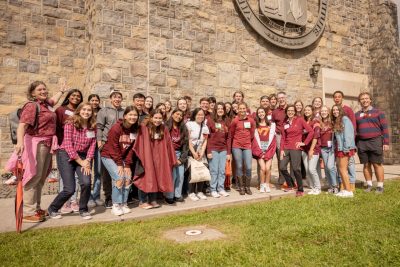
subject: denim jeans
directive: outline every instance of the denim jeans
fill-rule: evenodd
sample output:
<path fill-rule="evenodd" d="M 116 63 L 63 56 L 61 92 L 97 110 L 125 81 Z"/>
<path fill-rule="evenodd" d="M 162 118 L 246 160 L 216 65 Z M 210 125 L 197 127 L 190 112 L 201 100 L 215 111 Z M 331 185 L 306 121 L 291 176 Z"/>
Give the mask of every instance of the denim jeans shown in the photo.
<path fill-rule="evenodd" d="M 113 204 L 120 204 L 127 203 L 127 200 L 129 192 L 131 185 L 131 177 L 120 177 L 118 173 L 118 167 L 114 160 L 108 158 L 102 157 L 101 158 L 101 159 L 110 176 L 112 180 L 112 200 Z M 121 185 L 119 187 L 117 184 L 118 180 L 119 181 Z"/>
<path fill-rule="evenodd" d="M 78 197 L 79 185 L 78 177 L 76 173 L 75 174 L 76 185 L 75 188 L 76 188 L 74 194 L 70 197 L 69 201 L 74 201 L 75 203 Z M 61 169 L 63 167 L 59 165 L 63 164 L 62 161 L 62 160 L 60 157 L 60 151 L 62 150 L 58 150 L 56 153 L 56 157 L 57 167 L 59 171 L 61 177 Z M 64 188 L 63 179 L 60 179 L 59 182 L 59 191 L 60 193 L 63 189 Z"/>
<path fill-rule="evenodd" d="M 93 165 L 94 165 L 93 170 L 94 170 L 93 177 L 93 188 L 91 196 L 92 201 L 93 200 L 100 199 L 101 183 L 101 159 L 100 152 L 96 145 L 96 149 L 95 151 Z"/>
<path fill-rule="evenodd" d="M 209 163 L 211 179 L 210 184 L 211 192 L 219 192 L 224 190 L 225 174 L 225 170 L 227 151 L 212 151 L 212 159 L 209 160 Z"/>
<path fill-rule="evenodd" d="M 335 158 L 334 151 L 332 148 L 326 147 L 322 147 L 321 150 L 321 155 L 324 162 L 325 168 L 325 175 L 328 182 L 331 187 L 336 187 L 338 183 L 337 180 L 337 174 L 335 162 Z"/>
<path fill-rule="evenodd" d="M 309 184 L 312 189 L 316 189 L 321 190 L 320 178 L 318 174 L 317 167 L 319 163 L 319 155 L 313 155 L 311 159 L 309 159 L 308 155 L 309 154 L 303 151 L 302 154 L 302 158 L 306 171 Z"/>
<path fill-rule="evenodd" d="M 174 192 L 169 192 L 165 193 L 165 196 L 170 199 L 175 198 L 173 197 L 180 198 L 182 195 L 182 188 L 184 180 L 184 164 L 180 164 L 182 165 L 175 166 L 172 171 L 173 180 L 174 188 Z M 179 159 L 181 155 L 181 151 L 175 151 L 176 157 L 178 159 Z"/>
<path fill-rule="evenodd" d="M 249 178 L 251 178 L 252 157 L 252 153 L 250 149 L 232 148 L 232 153 L 235 161 L 236 171 L 236 176 L 238 177 L 242 177 L 243 175 L 243 161 L 245 165 L 245 175 Z"/>
<path fill-rule="evenodd" d="M 81 195 L 79 203 L 79 211 L 82 212 L 88 211 L 87 204 L 90 198 L 91 180 L 91 176 L 83 174 L 81 167 L 76 161 L 69 161 L 70 158 L 65 150 L 58 150 L 58 157 L 59 163 L 58 165 L 62 181 L 63 179 L 63 189 L 57 196 L 49 206 L 49 210 L 54 212 L 58 211 L 71 196 L 75 193 L 76 189 L 76 182 L 75 173 L 77 174 L 79 182 L 81 189 Z M 86 155 L 80 154 L 79 156 L 84 159 Z"/>

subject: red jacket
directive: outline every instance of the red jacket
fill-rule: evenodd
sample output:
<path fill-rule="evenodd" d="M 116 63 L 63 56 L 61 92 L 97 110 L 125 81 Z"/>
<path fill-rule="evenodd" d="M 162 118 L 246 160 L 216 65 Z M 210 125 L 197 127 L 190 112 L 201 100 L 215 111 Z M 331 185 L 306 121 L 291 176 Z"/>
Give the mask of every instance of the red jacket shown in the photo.
<path fill-rule="evenodd" d="M 252 141 L 254 137 L 254 133 L 256 126 L 255 121 L 250 117 L 249 116 L 244 119 L 240 119 L 238 115 L 237 117 L 235 117 L 231 123 L 230 128 L 230 137 L 232 141 L 232 148 L 251 149 L 252 147 Z"/>
<path fill-rule="evenodd" d="M 308 145 L 312 139 L 314 133 L 312 127 L 301 117 L 294 116 L 291 125 L 287 119 L 283 125 L 283 129 L 281 143 L 281 148 L 280 146 L 281 151 L 286 149 L 291 150 L 304 150 L 301 148 L 296 148 L 296 143 L 301 142 L 305 143 L 305 145 Z M 304 130 L 308 133 L 304 141 L 302 141 L 302 137 Z"/>
<path fill-rule="evenodd" d="M 115 124 L 113 125 L 108 133 L 108 138 L 101 151 L 101 156 L 103 157 L 112 159 L 118 166 L 123 166 L 123 162 L 126 165 L 130 165 L 132 162 L 132 158 L 134 154 L 133 148 L 133 144 L 136 138 L 136 132 L 135 134 L 132 127 L 128 129 L 123 127 L 123 123 L 121 119 Z"/>

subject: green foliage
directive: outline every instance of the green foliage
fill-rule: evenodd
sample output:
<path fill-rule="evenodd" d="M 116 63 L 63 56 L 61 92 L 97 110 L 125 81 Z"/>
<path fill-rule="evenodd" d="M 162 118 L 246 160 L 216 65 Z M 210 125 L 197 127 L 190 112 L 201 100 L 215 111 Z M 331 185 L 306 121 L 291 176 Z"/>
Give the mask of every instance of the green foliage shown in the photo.
<path fill-rule="evenodd" d="M 143 221 L 131 221 L 120 223 L 107 223 L 28 231 L 21 234 L 12 233 L 0 234 L 0 266 L 7 266 L 236 266 L 400 266 L 400 201 L 399 197 L 400 181 L 386 182 L 384 195 L 368 194 L 358 190 L 354 199 L 340 199 L 331 195 L 310 196 L 266 202 L 212 210 L 198 211 Z M 165 230 L 190 225 L 207 225 L 217 229 L 226 234 L 227 238 L 215 241 L 204 241 L 181 244 L 162 238 Z"/>

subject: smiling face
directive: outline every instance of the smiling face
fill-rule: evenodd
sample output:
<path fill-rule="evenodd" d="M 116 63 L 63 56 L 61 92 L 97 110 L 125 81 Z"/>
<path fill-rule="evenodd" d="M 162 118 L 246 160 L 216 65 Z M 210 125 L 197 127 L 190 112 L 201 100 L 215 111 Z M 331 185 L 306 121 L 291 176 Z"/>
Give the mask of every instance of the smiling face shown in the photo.
<path fill-rule="evenodd" d="M 184 112 L 188 111 L 187 110 L 187 103 L 185 99 L 180 99 L 177 104 L 179 110 L 183 111 Z"/>
<path fill-rule="evenodd" d="M 277 99 L 275 97 L 271 97 L 270 100 L 270 106 L 275 107 L 276 107 L 277 103 Z"/>
<path fill-rule="evenodd" d="M 304 114 L 307 118 L 311 117 L 312 113 L 312 108 L 308 106 L 306 106 L 304 110 Z"/>
<path fill-rule="evenodd" d="M 196 114 L 195 119 L 195 121 L 199 124 L 200 124 L 204 121 L 205 115 L 204 111 L 202 110 L 201 110 Z"/>
<path fill-rule="evenodd" d="M 245 112 L 247 112 L 247 108 L 246 105 L 242 104 L 239 104 L 238 108 L 238 112 L 239 116 L 243 118 L 246 117 L 247 113 Z"/>
<path fill-rule="evenodd" d="M 89 120 L 91 118 L 92 114 L 92 107 L 89 105 L 85 105 L 80 109 L 79 114 L 84 120 Z"/>
<path fill-rule="evenodd" d="M 31 96 L 36 99 L 40 101 L 45 101 L 47 99 L 48 95 L 48 91 L 45 85 L 43 84 L 38 84 L 40 85 L 36 86 L 34 90 L 32 91 Z"/>
<path fill-rule="evenodd" d="M 145 100 L 144 98 L 136 98 L 134 99 L 133 100 L 133 106 L 135 106 L 140 113 L 144 108 Z"/>
<path fill-rule="evenodd" d="M 219 104 L 217 107 L 217 116 L 222 117 L 224 114 L 225 116 L 224 106 Z"/>
<path fill-rule="evenodd" d="M 260 105 L 262 108 L 266 108 L 270 106 L 270 102 L 268 98 L 263 98 L 262 100 L 261 98 Z"/>
<path fill-rule="evenodd" d="M 145 100 L 145 101 L 144 105 L 146 109 L 150 109 L 153 105 L 153 99 L 151 97 L 147 97 Z"/>
<path fill-rule="evenodd" d="M 136 110 L 131 110 L 131 111 L 124 115 L 123 117 L 126 123 L 130 126 L 131 126 L 137 122 L 138 120 L 138 112 L 137 114 Z"/>
<path fill-rule="evenodd" d="M 280 107 L 285 107 L 286 105 L 286 95 L 284 94 L 278 94 L 277 99 L 278 97 L 278 102 Z"/>
<path fill-rule="evenodd" d="M 301 113 L 303 110 L 303 104 L 299 101 L 298 100 L 295 104 L 295 108 L 297 113 Z"/>
<path fill-rule="evenodd" d="M 329 117 L 329 109 L 325 106 L 324 105 L 321 109 L 320 114 L 323 120 L 324 119 L 325 119 Z"/>
<path fill-rule="evenodd" d="M 167 101 L 163 104 L 165 104 L 165 108 L 166 112 L 170 112 L 172 107 L 171 103 L 168 101 Z"/>
<path fill-rule="evenodd" d="M 158 111 L 159 109 L 163 115 L 164 114 L 166 113 L 166 106 L 163 104 L 162 104 L 158 107 Z"/>
<path fill-rule="evenodd" d="M 322 99 L 318 97 L 314 99 L 313 103 L 313 107 L 317 109 L 320 109 L 322 106 Z"/>
<path fill-rule="evenodd" d="M 99 108 L 100 100 L 96 97 L 92 97 L 89 102 L 94 110 Z"/>
<path fill-rule="evenodd" d="M 335 103 L 335 104 L 340 105 L 342 105 L 343 99 L 343 95 L 340 93 L 336 93 L 333 95 L 333 99 Z"/>
<path fill-rule="evenodd" d="M 332 109 L 332 114 L 335 118 L 339 117 L 340 112 L 338 107 L 337 106 L 333 106 Z"/>
<path fill-rule="evenodd" d="M 155 113 L 151 119 L 152 119 L 153 124 L 157 127 L 161 125 L 163 121 L 163 115 L 160 113 Z"/>
<path fill-rule="evenodd" d="M 265 119 L 266 115 L 266 113 L 264 109 L 258 109 L 257 114 L 258 117 L 260 117 L 258 118 L 262 120 Z"/>
<path fill-rule="evenodd" d="M 114 94 L 112 95 L 110 100 L 113 107 L 117 108 L 121 107 L 122 97 L 120 94 Z"/>
<path fill-rule="evenodd" d="M 205 111 L 208 111 L 209 109 L 209 102 L 207 101 L 201 101 L 200 104 L 200 108 Z"/>
<path fill-rule="evenodd" d="M 227 113 L 229 113 L 231 109 L 231 104 L 229 103 L 225 103 L 225 108 Z"/>
<path fill-rule="evenodd" d="M 75 92 L 73 93 L 69 96 L 68 100 L 71 105 L 76 107 L 76 106 L 80 104 L 81 100 L 81 94 L 80 96 L 79 92 Z"/>
<path fill-rule="evenodd" d="M 293 107 L 289 107 L 286 112 L 287 117 L 290 119 L 292 119 L 295 115 L 295 108 Z"/>
<path fill-rule="evenodd" d="M 243 100 L 243 95 L 241 93 L 237 92 L 236 92 L 234 96 L 235 103 L 236 102 L 241 103 Z"/>
<path fill-rule="evenodd" d="M 238 104 L 234 103 L 233 105 L 232 103 L 232 108 L 233 112 L 237 114 L 238 112 Z"/>
<path fill-rule="evenodd" d="M 366 109 L 370 107 L 372 102 L 371 97 L 367 94 L 362 94 L 361 96 L 360 94 L 359 100 L 360 104 L 363 109 Z"/>
<path fill-rule="evenodd" d="M 181 111 L 176 111 L 178 112 L 174 112 L 171 117 L 172 117 L 173 121 L 176 123 L 178 123 L 182 121 L 183 116 L 183 112 Z"/>

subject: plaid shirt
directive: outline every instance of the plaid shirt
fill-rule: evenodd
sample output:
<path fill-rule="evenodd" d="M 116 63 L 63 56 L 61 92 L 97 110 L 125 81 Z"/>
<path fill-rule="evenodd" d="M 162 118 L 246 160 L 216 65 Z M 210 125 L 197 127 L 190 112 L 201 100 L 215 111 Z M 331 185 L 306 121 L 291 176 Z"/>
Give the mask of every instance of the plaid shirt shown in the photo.
<path fill-rule="evenodd" d="M 74 127 L 72 123 L 67 123 L 64 127 L 64 139 L 60 148 L 65 150 L 69 156 L 70 160 L 74 160 L 79 157 L 78 153 L 82 152 L 83 154 L 87 152 L 86 159 L 92 160 L 93 158 L 96 145 L 96 130 L 89 130 L 86 128 L 82 129 L 78 129 Z"/>

